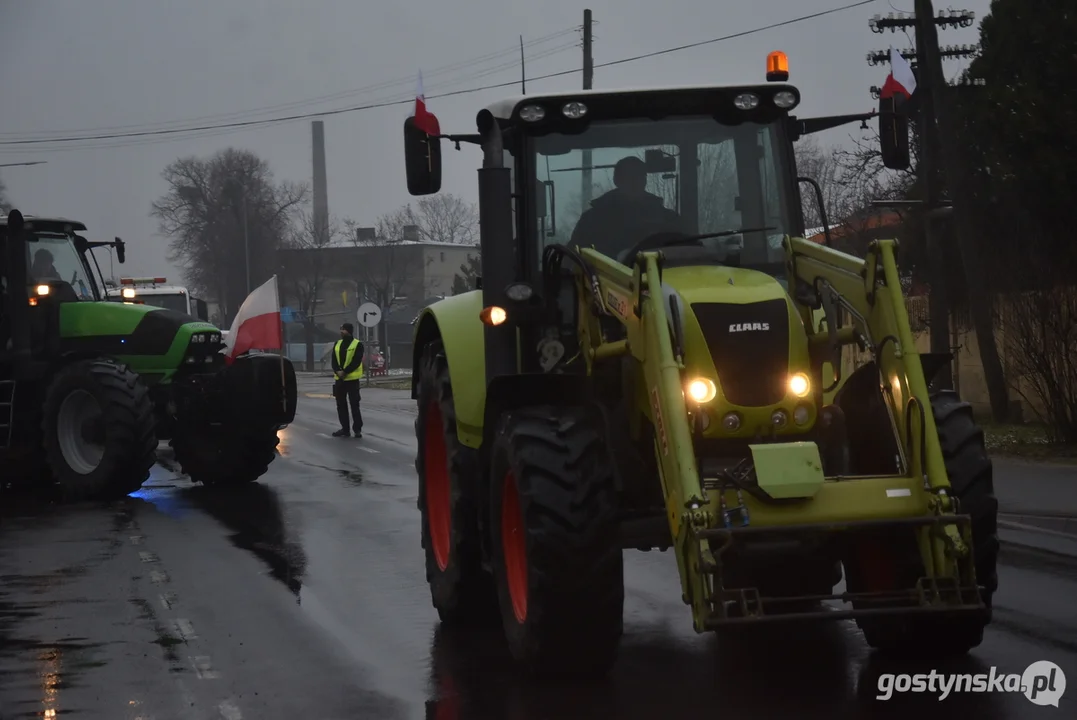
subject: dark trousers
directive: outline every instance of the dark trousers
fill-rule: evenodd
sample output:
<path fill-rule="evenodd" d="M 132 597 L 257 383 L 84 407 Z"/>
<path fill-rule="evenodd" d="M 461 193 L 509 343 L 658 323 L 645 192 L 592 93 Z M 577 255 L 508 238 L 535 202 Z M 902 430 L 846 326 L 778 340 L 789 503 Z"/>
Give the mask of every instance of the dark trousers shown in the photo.
<path fill-rule="evenodd" d="M 335 395 L 339 420 L 343 430 L 347 431 L 349 427 L 349 404 L 353 420 L 352 431 L 356 433 L 361 432 L 363 424 L 360 408 L 360 380 L 351 380 L 349 381 L 338 381 Z"/>

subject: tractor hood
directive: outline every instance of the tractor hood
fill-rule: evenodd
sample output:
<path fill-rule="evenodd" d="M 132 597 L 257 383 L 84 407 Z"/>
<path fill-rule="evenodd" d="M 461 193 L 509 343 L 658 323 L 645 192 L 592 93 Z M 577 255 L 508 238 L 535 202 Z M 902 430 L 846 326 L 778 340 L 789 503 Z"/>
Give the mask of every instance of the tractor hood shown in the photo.
<path fill-rule="evenodd" d="M 202 332 L 220 333 L 216 327 L 186 314 L 146 305 L 110 302 L 63 303 L 60 307 L 60 324 L 61 346 L 68 351 L 84 351 L 95 354 L 123 357 L 140 356 L 167 357 L 178 365 L 194 334 Z"/>
<path fill-rule="evenodd" d="M 767 273 L 741 268 L 709 265 L 666 268 L 662 275 L 665 306 L 676 303 L 684 328 L 686 364 L 695 372 L 716 379 L 721 395 L 730 405 L 741 407 L 776 407 L 790 401 L 789 390 L 790 375 L 795 372 L 807 372 L 810 367 L 806 329 L 784 285 Z"/>

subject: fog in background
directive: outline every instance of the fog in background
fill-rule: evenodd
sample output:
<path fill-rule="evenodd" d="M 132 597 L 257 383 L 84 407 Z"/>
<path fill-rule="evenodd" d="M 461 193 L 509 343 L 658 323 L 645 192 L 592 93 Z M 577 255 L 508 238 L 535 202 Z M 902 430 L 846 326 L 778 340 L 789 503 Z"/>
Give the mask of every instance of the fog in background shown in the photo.
<path fill-rule="evenodd" d="M 527 82 L 528 94 L 579 88 L 582 81 L 580 36 L 583 8 L 590 6 L 595 18 L 594 87 L 764 82 L 766 53 L 780 49 L 790 54 L 791 81 L 803 94 L 800 116 L 870 111 L 875 105 L 868 88 L 884 82 L 889 67 L 868 65 L 868 51 L 913 46 L 905 33 L 874 35 L 867 26 L 872 15 L 912 10 L 912 3 L 881 0 L 851 10 L 710 45 L 606 68 L 601 63 L 740 32 L 848 4 L 854 0 L 773 0 L 769 2 L 678 0 L 641 4 L 597 0 L 581 3 L 553 0 L 528 4 L 469 0 L 453 3 L 419 0 L 387 5 L 326 0 L 298 3 L 281 0 L 186 0 L 172 4 L 147 0 L 0 0 L 0 164 L 47 160 L 43 166 L 0 168 L 11 201 L 27 214 L 60 215 L 86 222 L 91 237 L 121 236 L 129 243 L 124 275 L 164 274 L 180 280 L 181 270 L 166 263 L 167 246 L 150 214 L 150 203 L 168 190 L 160 172 L 177 156 L 208 156 L 229 146 L 250 150 L 269 162 L 278 180 L 310 181 L 312 171 L 310 118 L 261 127 L 60 143 L 60 137 L 151 131 L 272 118 L 396 100 L 402 105 L 325 116 L 329 211 L 366 223 L 410 200 L 405 187 L 401 125 L 414 97 L 416 71 L 423 70 L 429 108 L 439 116 L 444 132 L 474 132 L 475 112 L 498 97 L 519 94 L 519 85 L 438 99 L 434 94 L 519 80 L 518 35 L 525 35 L 528 76 L 576 69 L 570 76 Z M 458 153 L 446 145 L 444 190 L 475 200 L 480 151 L 467 145 Z M 969 0 L 953 7 L 976 12 L 977 26 L 943 33 L 942 44 L 973 44 L 978 38 L 978 21 L 989 11 L 989 0 Z M 853 124 L 818 136 L 822 144 L 847 144 L 859 127 Z M 947 76 L 956 76 L 966 62 L 946 62 Z M 47 143 L 12 145 L 12 141 L 48 139 Z"/>

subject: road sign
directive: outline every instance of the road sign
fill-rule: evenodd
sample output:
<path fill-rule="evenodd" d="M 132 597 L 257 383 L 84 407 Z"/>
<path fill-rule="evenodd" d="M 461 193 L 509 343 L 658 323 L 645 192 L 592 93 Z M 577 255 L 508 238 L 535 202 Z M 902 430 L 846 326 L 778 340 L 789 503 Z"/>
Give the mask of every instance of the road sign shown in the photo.
<path fill-rule="evenodd" d="M 369 302 L 361 304 L 357 311 L 357 320 L 362 327 L 376 327 L 381 320 L 382 314 L 381 309 L 374 303 Z"/>

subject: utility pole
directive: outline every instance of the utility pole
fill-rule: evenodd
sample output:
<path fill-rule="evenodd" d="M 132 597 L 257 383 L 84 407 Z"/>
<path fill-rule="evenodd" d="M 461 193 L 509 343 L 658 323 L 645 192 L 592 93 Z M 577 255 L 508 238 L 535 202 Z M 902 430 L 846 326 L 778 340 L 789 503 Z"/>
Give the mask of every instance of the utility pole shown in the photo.
<path fill-rule="evenodd" d="M 913 29 L 916 34 L 916 48 L 902 51 L 902 57 L 909 60 L 916 76 L 915 109 L 918 114 L 919 166 L 916 171 L 922 187 L 924 227 L 928 258 L 930 348 L 932 353 L 951 353 L 954 349 L 950 333 L 951 310 L 946 279 L 944 234 L 936 232 L 935 221 L 950 211 L 952 205 L 940 196 L 938 154 L 941 144 L 936 123 L 938 98 L 947 84 L 942 74 L 942 59 L 970 57 L 976 49 L 967 45 L 939 49 L 936 25 L 963 27 L 971 26 L 974 16 L 971 12 L 949 11 L 936 17 L 930 0 L 916 0 L 916 14 L 892 13 L 887 17 L 875 16 L 868 24 L 874 33 Z M 951 364 L 940 369 L 935 378 L 935 386 L 951 390 L 954 386 L 954 369 Z M 877 51 L 868 54 L 867 59 L 872 66 L 889 63 L 890 52 Z M 872 94 L 878 98 L 881 91 L 873 86 Z M 948 173 L 954 186 L 952 171 Z"/>
<path fill-rule="evenodd" d="M 593 34 L 592 30 L 593 26 L 592 11 L 585 8 L 583 24 L 583 90 L 592 90 L 593 76 L 593 61 L 592 48 Z M 593 189 L 592 172 L 592 154 L 590 150 L 582 150 L 581 197 L 581 212 L 585 212 L 590 204 Z"/>
<path fill-rule="evenodd" d="M 524 51 L 523 36 L 519 35 L 521 67 L 521 94 L 526 95 L 526 79 L 525 56 Z"/>
<path fill-rule="evenodd" d="M 244 186 L 241 191 L 242 193 L 242 221 L 244 241 L 245 255 L 246 288 L 247 296 L 251 294 L 250 259 L 248 221 L 248 203 L 246 189 Z"/>

